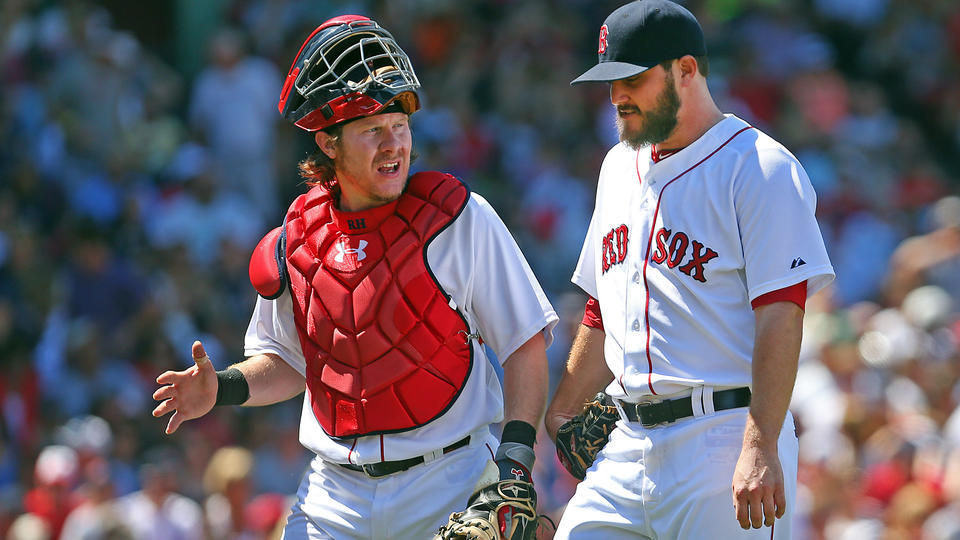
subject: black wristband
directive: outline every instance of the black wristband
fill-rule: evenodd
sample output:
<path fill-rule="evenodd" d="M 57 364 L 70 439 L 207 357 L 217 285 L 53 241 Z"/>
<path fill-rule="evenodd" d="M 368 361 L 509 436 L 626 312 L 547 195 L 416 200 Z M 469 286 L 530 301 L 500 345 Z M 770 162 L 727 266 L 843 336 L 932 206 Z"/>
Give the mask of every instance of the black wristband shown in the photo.
<path fill-rule="evenodd" d="M 536 437 L 536 429 L 530 424 L 524 421 L 518 420 L 512 420 L 504 426 L 501 438 L 501 443 L 512 442 L 520 443 L 533 448 Z"/>
<path fill-rule="evenodd" d="M 242 372 L 236 368 L 232 367 L 225 370 L 216 372 L 218 383 L 218 387 L 215 405 L 240 405 L 246 402 L 249 398 L 249 386 Z"/>

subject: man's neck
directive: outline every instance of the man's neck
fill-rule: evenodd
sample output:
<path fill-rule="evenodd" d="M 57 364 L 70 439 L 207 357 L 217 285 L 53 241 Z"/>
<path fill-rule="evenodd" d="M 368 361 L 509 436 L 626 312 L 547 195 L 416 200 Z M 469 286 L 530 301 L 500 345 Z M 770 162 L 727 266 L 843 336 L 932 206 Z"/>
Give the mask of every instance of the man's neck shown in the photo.
<path fill-rule="evenodd" d="M 711 110 L 703 111 L 707 114 L 690 114 L 692 111 L 685 111 L 687 120 L 685 123 L 682 118 L 678 123 L 676 128 L 667 139 L 656 144 L 655 149 L 665 149 L 678 150 L 684 148 L 700 138 L 714 126 L 725 118 L 722 112 L 714 106 Z"/>

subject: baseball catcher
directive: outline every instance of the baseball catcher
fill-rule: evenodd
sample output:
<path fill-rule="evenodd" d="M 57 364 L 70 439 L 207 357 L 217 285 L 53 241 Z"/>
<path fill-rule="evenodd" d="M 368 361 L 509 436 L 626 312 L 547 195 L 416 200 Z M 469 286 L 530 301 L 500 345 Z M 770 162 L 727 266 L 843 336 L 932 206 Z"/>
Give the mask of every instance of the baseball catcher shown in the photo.
<path fill-rule="evenodd" d="M 420 85 L 409 58 L 389 32 L 368 17 L 345 14 L 322 23 L 306 38 L 289 70 L 277 106 L 283 117 L 310 134 L 317 148 L 297 166 L 308 187 L 292 201 L 279 226 L 262 238 L 250 259 L 250 280 L 259 294 L 244 341 L 246 359 L 218 373 L 197 341 L 194 348 L 195 367 L 159 375 L 155 416 L 173 413 L 166 432 L 173 433 L 183 421 L 205 416 L 215 405 L 266 405 L 304 394 L 299 441 L 315 455 L 302 479 L 283 532 L 284 540 L 397 538 L 427 539 L 469 500 L 472 508 L 462 514 L 465 525 L 483 517 L 511 538 L 528 538 L 536 501 L 530 477 L 536 428 L 547 400 L 547 348 L 558 318 L 510 233 L 490 204 L 455 176 L 439 171 L 410 172 L 413 142 L 410 118 L 420 107 Z M 499 446 L 499 474 L 489 450 L 499 445 L 489 425 L 505 422 Z M 482 482 L 485 462 L 490 462 L 490 478 Z"/>
<path fill-rule="evenodd" d="M 598 453 L 606 443 L 615 423 L 620 418 L 615 406 L 607 404 L 607 395 L 601 392 L 596 395 L 592 400 L 586 403 L 582 412 L 561 426 L 557 433 L 556 445 L 558 457 L 565 468 L 577 479 L 583 480 L 587 470 L 593 463 Z"/>

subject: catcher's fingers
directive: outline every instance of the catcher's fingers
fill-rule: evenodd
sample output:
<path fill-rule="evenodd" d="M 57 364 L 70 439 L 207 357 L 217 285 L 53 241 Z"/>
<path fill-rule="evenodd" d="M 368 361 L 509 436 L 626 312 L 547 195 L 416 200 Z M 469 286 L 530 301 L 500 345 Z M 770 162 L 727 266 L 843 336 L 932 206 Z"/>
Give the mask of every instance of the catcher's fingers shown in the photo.
<path fill-rule="evenodd" d="M 183 421 L 182 416 L 177 410 L 171 417 L 165 430 L 165 434 L 169 435 L 175 432 Z"/>
<path fill-rule="evenodd" d="M 171 398 L 163 401 L 154 409 L 152 413 L 154 417 L 159 417 L 164 415 L 172 411 L 177 409 L 174 399 Z"/>
<path fill-rule="evenodd" d="M 153 399 L 157 401 L 162 401 L 174 397 L 176 393 L 175 386 L 171 385 L 166 385 L 157 389 L 152 395 Z"/>
<path fill-rule="evenodd" d="M 192 354 L 194 361 L 197 366 L 202 368 L 210 363 L 210 360 L 202 344 L 199 340 L 195 340 L 192 346 Z"/>
<path fill-rule="evenodd" d="M 169 384 L 173 384 L 180 377 L 187 372 L 166 371 L 158 376 L 156 379 L 156 383 L 164 385 Z"/>

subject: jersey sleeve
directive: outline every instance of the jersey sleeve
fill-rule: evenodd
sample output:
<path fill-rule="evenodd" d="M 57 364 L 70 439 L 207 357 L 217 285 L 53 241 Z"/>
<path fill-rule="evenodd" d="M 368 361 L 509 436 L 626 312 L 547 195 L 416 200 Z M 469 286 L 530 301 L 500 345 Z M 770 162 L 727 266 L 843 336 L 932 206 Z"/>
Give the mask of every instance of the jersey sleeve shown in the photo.
<path fill-rule="evenodd" d="M 441 284 L 477 328 L 484 341 L 493 351 L 501 363 L 528 340 L 542 330 L 548 347 L 552 341 L 552 330 L 558 321 L 557 315 L 512 236 L 492 207 L 479 195 L 473 193 L 464 211 L 450 227 L 439 235 L 428 249 L 428 262 Z"/>
<path fill-rule="evenodd" d="M 597 211 L 595 210 L 583 243 L 580 256 L 573 275 L 571 281 L 583 290 L 590 296 L 594 298 L 598 298 L 598 290 L 596 280 L 596 266 L 597 261 L 596 246 L 594 239 L 594 233 Z"/>
<path fill-rule="evenodd" d="M 761 295 L 752 300 L 751 307 L 755 310 L 763 306 L 779 302 L 790 302 L 796 304 L 800 309 L 805 310 L 805 304 L 807 297 L 807 281 L 803 282 Z"/>
<path fill-rule="evenodd" d="M 585 326 L 601 330 L 603 330 L 603 325 L 602 316 L 598 300 L 593 297 L 589 297 L 585 304 L 584 313 L 581 323 Z"/>
<path fill-rule="evenodd" d="M 807 281 L 807 294 L 812 295 L 831 282 L 834 275 L 815 215 L 816 197 L 810 181 L 799 162 L 782 148 L 765 148 L 746 158 L 734 184 L 734 200 L 743 253 L 748 294 L 751 301 L 764 294 Z"/>
<path fill-rule="evenodd" d="M 292 299 L 288 290 L 275 299 L 270 300 L 257 295 L 257 300 L 245 335 L 244 350 L 245 356 L 249 357 L 260 354 L 274 354 L 280 357 L 302 375 L 305 375 L 305 361 L 300 344 L 293 313 Z"/>

